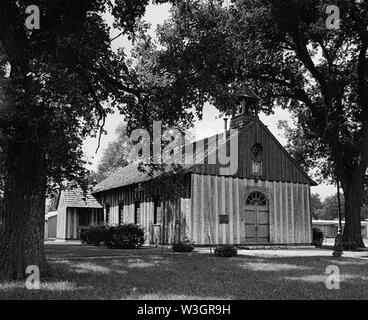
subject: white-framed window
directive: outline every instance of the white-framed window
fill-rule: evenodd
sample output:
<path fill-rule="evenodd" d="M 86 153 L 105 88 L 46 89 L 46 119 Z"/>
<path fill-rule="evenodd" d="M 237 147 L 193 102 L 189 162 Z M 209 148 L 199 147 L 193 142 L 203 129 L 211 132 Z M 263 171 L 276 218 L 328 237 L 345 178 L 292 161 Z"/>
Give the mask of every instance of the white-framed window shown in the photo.
<path fill-rule="evenodd" d="M 256 175 L 258 176 L 262 175 L 262 161 L 258 160 L 253 160 L 252 163 L 252 175 Z"/>

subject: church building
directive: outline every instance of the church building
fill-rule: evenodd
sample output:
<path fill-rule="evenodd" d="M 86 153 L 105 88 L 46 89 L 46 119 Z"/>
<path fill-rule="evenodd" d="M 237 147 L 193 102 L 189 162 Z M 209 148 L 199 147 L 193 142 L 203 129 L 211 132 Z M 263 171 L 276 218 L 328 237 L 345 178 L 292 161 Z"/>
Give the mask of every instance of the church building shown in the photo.
<path fill-rule="evenodd" d="M 238 245 L 263 244 L 310 244 L 312 240 L 312 224 L 310 208 L 310 187 L 317 185 L 303 170 L 260 120 L 257 114 L 258 98 L 250 89 L 243 89 L 238 95 L 238 107 L 230 122 L 231 131 L 227 128 L 219 135 L 195 142 L 189 146 L 196 158 L 202 157 L 202 162 L 184 166 L 184 193 L 175 199 L 170 198 L 165 194 L 145 192 L 145 184 L 152 182 L 152 178 L 139 170 L 136 164 L 130 164 L 97 185 L 91 195 L 95 200 L 89 202 L 89 209 L 64 210 L 62 215 L 68 212 L 70 216 L 58 217 L 64 226 L 58 226 L 58 238 L 78 237 L 78 221 L 97 221 L 97 212 L 104 222 L 111 224 L 135 223 L 141 225 L 145 230 L 147 244 L 169 244 L 186 239 L 192 240 L 198 245 L 234 244 Z M 212 160 L 222 148 L 236 164 L 236 170 L 228 170 L 218 161 Z M 235 149 L 230 146 L 234 129 L 237 135 Z M 90 218 L 77 217 L 78 213 L 83 214 L 90 213 Z M 96 208 L 90 207 L 93 202 Z M 74 231 L 68 231 L 72 226 Z"/>

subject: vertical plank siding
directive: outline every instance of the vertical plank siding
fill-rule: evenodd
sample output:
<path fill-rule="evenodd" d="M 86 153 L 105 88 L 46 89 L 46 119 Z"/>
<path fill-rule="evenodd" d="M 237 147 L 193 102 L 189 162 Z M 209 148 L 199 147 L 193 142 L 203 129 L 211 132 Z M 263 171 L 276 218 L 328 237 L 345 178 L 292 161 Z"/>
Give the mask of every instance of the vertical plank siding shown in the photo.
<path fill-rule="evenodd" d="M 311 244 L 311 224 L 309 199 L 310 193 L 310 186 L 306 184 L 256 181 L 249 179 L 243 179 L 194 174 L 192 181 L 193 198 L 190 215 L 192 223 L 190 237 L 198 244 L 204 245 L 213 244 L 245 244 L 244 207 L 247 194 L 253 191 L 259 191 L 265 194 L 269 203 L 270 243 L 277 244 Z M 219 216 L 223 214 L 227 214 L 229 219 L 227 224 L 219 224 Z M 205 220 L 206 227 L 202 227 Z"/>
<path fill-rule="evenodd" d="M 65 202 L 64 197 L 64 193 L 61 193 L 58 205 L 57 224 L 57 233 L 56 235 L 57 239 L 62 240 L 66 239 L 67 235 L 67 218 Z"/>
<path fill-rule="evenodd" d="M 219 176 L 193 174 L 191 181 L 191 197 L 174 200 L 163 200 L 161 204 L 161 243 L 170 244 L 174 242 L 188 238 L 200 245 L 217 244 L 245 244 L 245 233 L 244 206 L 247 195 L 253 191 L 259 191 L 265 194 L 269 208 L 269 244 L 306 244 L 311 243 L 311 221 L 309 200 L 310 196 L 310 185 L 284 182 L 275 182 Z M 126 188 L 115 189 L 102 194 L 102 204 L 110 206 L 110 218 L 111 224 L 119 224 L 119 203 L 123 206 L 121 221 L 125 223 L 134 223 L 134 210 L 136 201 L 140 201 L 140 223 L 145 231 L 147 244 L 153 242 L 154 203 L 150 197 L 142 193 L 137 199 L 134 193 L 135 188 L 131 186 Z M 68 210 L 67 223 L 73 224 L 69 230 L 73 230 L 75 219 L 72 212 Z M 228 223 L 220 223 L 220 215 L 228 215 Z"/>
<path fill-rule="evenodd" d="M 106 206 L 110 206 L 110 225 L 117 225 L 120 221 L 123 223 L 134 223 L 135 207 L 136 202 L 140 202 L 140 210 L 138 219 L 145 232 L 147 244 L 154 242 L 153 232 L 154 228 L 154 201 L 150 196 L 141 192 L 136 198 L 135 189 L 136 186 L 128 186 L 130 187 L 121 188 L 108 191 L 100 195 L 102 204 L 103 204 L 106 217 Z M 197 219 L 189 214 L 190 206 L 190 199 L 183 198 L 176 200 L 163 200 L 161 203 L 161 215 L 158 222 L 161 226 L 161 243 L 172 243 L 175 241 L 184 240 L 185 237 L 191 238 L 193 231 L 193 227 L 198 221 L 194 224 L 192 219 Z M 119 216 L 119 205 L 122 206 L 122 212 L 121 219 Z"/>

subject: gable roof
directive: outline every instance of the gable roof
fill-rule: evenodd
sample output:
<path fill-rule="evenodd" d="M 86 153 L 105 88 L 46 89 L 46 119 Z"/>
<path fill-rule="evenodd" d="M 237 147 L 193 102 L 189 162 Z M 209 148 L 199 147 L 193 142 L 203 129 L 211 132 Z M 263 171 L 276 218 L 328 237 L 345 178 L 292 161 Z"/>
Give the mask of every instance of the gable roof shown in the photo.
<path fill-rule="evenodd" d="M 153 177 L 149 175 L 145 172 L 139 171 L 137 163 L 132 163 L 118 171 L 99 183 L 94 187 L 92 192 L 93 194 L 126 186 L 141 183 L 152 179 L 153 178 L 160 176 L 160 172 L 155 173 Z M 207 146 L 207 150 L 206 148 L 200 149 L 193 146 L 201 145 L 205 145 L 204 141 L 213 138 L 217 137 L 222 140 L 223 133 L 221 133 L 186 145 L 182 147 L 183 150 L 189 146 L 195 149 L 193 157 L 197 160 L 205 162 L 207 157 L 215 152 L 229 141 L 230 137 L 226 141 L 221 143 L 217 145 L 213 144 L 211 146 Z M 183 169 L 189 172 L 199 164 L 186 164 L 182 165 Z M 166 169 L 170 172 L 170 166 Z"/>
<path fill-rule="evenodd" d="M 78 187 L 69 187 L 63 191 L 64 195 L 64 201 L 65 207 L 82 208 L 103 208 L 103 207 L 97 198 L 89 191 L 85 194 L 84 193 L 82 189 Z"/>
<path fill-rule="evenodd" d="M 312 186 L 316 186 L 318 185 L 305 171 L 297 162 L 285 148 L 279 141 L 271 132 L 265 124 L 264 124 L 258 119 L 259 124 L 262 126 L 265 131 L 269 134 L 271 138 L 279 147 L 288 158 L 299 170 L 307 180 L 310 184 Z"/>
<path fill-rule="evenodd" d="M 224 132 L 183 146 L 183 149 L 189 147 L 193 148 L 194 152 L 194 158 L 197 160 L 203 160 L 204 164 L 196 162 L 195 164 L 188 164 L 182 165 L 185 171 L 189 172 L 218 175 L 214 169 L 209 170 L 208 167 L 217 165 L 210 165 L 206 164 L 209 157 L 219 150 L 226 147 L 226 144 L 230 141 L 231 137 L 230 134 L 224 142 L 223 138 Z M 95 186 L 92 193 L 97 193 L 122 187 L 135 184 L 141 183 L 152 179 L 147 173 L 143 172 L 138 169 L 138 164 L 132 163 L 121 169 Z M 243 133 L 258 124 L 265 130 L 272 140 L 291 163 L 295 166 L 296 170 L 300 172 L 306 182 L 313 186 L 317 185 L 300 166 L 260 120 L 256 117 L 253 121 L 249 122 L 246 126 L 239 130 Z M 216 138 L 217 143 L 210 145 L 208 141 Z M 158 172 L 153 177 L 153 178 L 157 177 L 161 174 Z M 204 145 L 204 148 L 197 148 L 202 145 Z"/>
<path fill-rule="evenodd" d="M 146 173 L 138 170 L 138 164 L 132 163 L 121 169 L 112 175 L 95 186 L 92 193 L 97 193 L 103 191 L 109 190 L 121 187 L 128 185 L 139 183 L 150 180 L 152 178 Z"/>
<path fill-rule="evenodd" d="M 226 174 L 235 177 L 252 179 L 256 178 L 260 180 L 271 181 L 299 183 L 309 184 L 313 186 L 317 185 L 307 174 L 280 143 L 264 124 L 258 118 L 254 118 L 243 127 L 239 129 L 238 136 L 238 151 L 236 156 L 229 155 L 233 162 L 237 161 L 237 170 L 235 174 Z M 216 164 L 197 164 L 191 168 L 192 172 L 200 174 L 215 175 L 221 175 L 226 169 L 217 162 Z M 252 172 L 253 161 L 258 159 L 262 160 L 263 166 L 262 175 L 255 177 Z M 261 158 L 254 158 L 251 151 L 254 143 L 260 143 L 263 150 Z M 222 148 L 221 144 L 218 149 Z"/>

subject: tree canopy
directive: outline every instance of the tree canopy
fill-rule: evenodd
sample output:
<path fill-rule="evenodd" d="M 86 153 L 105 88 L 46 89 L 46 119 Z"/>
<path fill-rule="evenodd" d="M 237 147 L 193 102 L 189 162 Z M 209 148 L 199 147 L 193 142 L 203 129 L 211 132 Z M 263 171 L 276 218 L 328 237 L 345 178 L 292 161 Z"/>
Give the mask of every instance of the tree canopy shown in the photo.
<path fill-rule="evenodd" d="M 107 178 L 111 175 L 127 165 L 129 161 L 128 156 L 131 148 L 130 143 L 129 137 L 126 131 L 126 124 L 122 123 L 116 128 L 116 139 L 110 142 L 103 152 L 103 155 L 101 159 L 98 164 L 97 172 L 92 172 L 90 179 L 98 183 Z"/>
<path fill-rule="evenodd" d="M 244 84 L 251 88 L 262 98 L 260 110 L 270 114 L 276 105 L 288 109 L 295 117 L 298 129 L 292 142 L 294 154 L 308 166 L 319 166 L 324 177 L 338 177 L 344 190 L 347 221 L 344 236 L 347 242 L 352 241 L 363 247 L 360 231 L 360 206 L 364 192 L 365 173 L 368 163 L 368 92 L 367 88 L 368 2 L 339 0 L 334 2 L 341 12 L 340 28 L 331 30 L 326 27 L 328 1 L 302 0 L 234 0 L 227 8 L 222 1 L 211 1 L 187 0 L 179 3 L 173 7 L 172 16 L 158 31 L 158 46 L 145 42 L 140 48 L 142 55 L 148 54 L 149 59 L 142 62 L 157 74 L 162 75 L 171 81 L 170 89 L 176 92 L 175 97 L 180 96 L 184 106 L 196 109 L 198 114 L 202 113 L 203 101 L 209 101 L 225 114 L 230 115 L 235 112 L 234 91 Z"/>
<path fill-rule="evenodd" d="M 46 188 L 51 188 L 65 179 L 78 181 L 82 186 L 87 183 L 85 178 L 87 174 L 82 149 L 82 142 L 88 136 L 97 136 L 103 133 L 105 118 L 115 107 L 144 99 L 145 92 L 135 72 L 131 69 L 122 48 L 116 53 L 111 48 L 110 28 L 102 15 L 109 13 L 113 16 L 115 28 L 132 37 L 137 30 L 139 20 L 145 13 L 149 0 L 126 1 L 92 0 L 81 1 L 67 0 L 2 0 L 0 4 L 0 88 L 1 92 L 0 107 L 0 164 L 4 178 L 4 204 L 0 219 L 0 277 L 17 279 L 24 277 L 26 265 L 38 265 L 44 277 L 50 272 L 45 258 L 43 246 L 43 228 Z M 27 17 L 26 8 L 32 4 L 40 9 L 40 29 L 29 30 L 25 25 Z M 158 0 L 153 3 L 161 3 L 166 1 Z"/>

